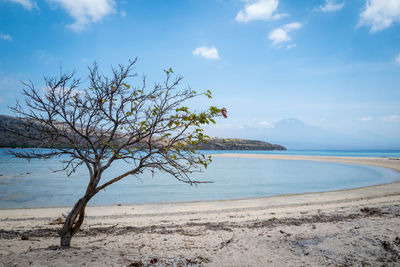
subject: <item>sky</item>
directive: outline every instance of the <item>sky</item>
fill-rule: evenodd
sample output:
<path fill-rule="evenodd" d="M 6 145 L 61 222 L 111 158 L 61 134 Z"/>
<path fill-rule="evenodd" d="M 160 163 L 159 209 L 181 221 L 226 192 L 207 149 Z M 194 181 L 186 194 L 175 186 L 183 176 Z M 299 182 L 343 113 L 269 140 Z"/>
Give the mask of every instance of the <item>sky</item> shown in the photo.
<path fill-rule="evenodd" d="M 228 118 L 218 120 L 217 125 L 206 129 L 211 136 L 247 138 L 280 142 L 278 128 L 282 120 L 291 119 L 301 120 L 307 125 L 336 136 L 336 143 L 359 141 L 357 148 L 371 148 L 400 149 L 400 0 L 304 0 L 300 1 L 280 0 L 94 0 L 0 0 L 0 114 L 12 115 L 7 108 L 21 98 L 22 81 L 30 80 L 39 88 L 44 87 L 43 78 L 75 70 L 79 77 L 87 77 L 87 66 L 96 61 L 106 73 L 112 65 L 128 63 L 128 59 L 138 58 L 136 72 L 154 82 L 163 80 L 163 69 L 171 68 L 184 77 L 183 86 L 189 86 L 198 91 L 211 90 L 214 96 L 211 102 L 207 98 L 196 101 L 195 108 L 211 105 L 228 108 Z M 307 132 L 301 131 L 293 138 L 304 139 Z"/>

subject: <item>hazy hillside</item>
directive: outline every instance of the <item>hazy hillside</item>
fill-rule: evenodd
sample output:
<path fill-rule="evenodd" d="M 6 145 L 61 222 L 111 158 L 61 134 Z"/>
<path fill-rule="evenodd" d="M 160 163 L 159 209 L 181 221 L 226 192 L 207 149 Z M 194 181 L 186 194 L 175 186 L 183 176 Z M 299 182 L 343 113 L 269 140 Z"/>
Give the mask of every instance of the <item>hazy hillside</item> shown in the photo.
<path fill-rule="evenodd" d="M 286 148 L 280 145 L 275 144 L 271 144 L 267 142 L 252 140 L 233 138 L 212 138 L 205 144 L 201 144 L 201 149 L 208 150 L 286 150 Z"/>
<path fill-rule="evenodd" d="M 284 119 L 274 124 L 274 127 L 269 129 L 265 129 L 263 133 L 264 138 L 256 138 L 259 139 L 264 139 L 284 145 L 290 149 L 330 149 L 334 150 L 341 149 L 392 149 L 400 145 L 399 141 L 382 136 L 362 132 L 352 135 L 335 132 L 321 127 L 311 125 L 298 119 Z"/>
<path fill-rule="evenodd" d="M 212 138 L 205 144 L 200 144 L 200 149 L 207 150 L 286 150 L 286 148 L 282 146 L 261 141 L 251 140 L 232 138 Z M 14 117 L 8 116 L 0 115 L 0 147 L 36 147 L 40 144 L 37 142 L 25 139 L 10 132 L 4 131 L 1 126 L 21 131 L 25 131 L 23 124 L 20 119 Z M 65 147 L 65 145 L 60 143 L 56 146 Z"/>
<path fill-rule="evenodd" d="M 346 137 L 323 128 L 308 124 L 298 119 L 291 118 L 293 119 L 284 119 L 274 124 L 274 128 L 268 129 L 265 130 L 265 137 L 276 142 L 278 141 L 293 149 L 334 149 L 338 146 L 345 147 L 350 144 L 350 140 Z"/>

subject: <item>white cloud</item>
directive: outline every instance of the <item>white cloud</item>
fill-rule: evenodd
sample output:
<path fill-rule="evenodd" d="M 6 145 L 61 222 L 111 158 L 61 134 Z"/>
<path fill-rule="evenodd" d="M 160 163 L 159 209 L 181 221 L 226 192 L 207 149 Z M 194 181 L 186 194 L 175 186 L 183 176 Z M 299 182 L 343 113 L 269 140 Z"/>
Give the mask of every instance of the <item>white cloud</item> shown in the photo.
<path fill-rule="evenodd" d="M 59 88 L 55 88 L 54 92 L 56 96 L 61 96 L 70 90 L 70 96 L 73 96 L 78 97 L 84 95 L 84 92 L 77 89 L 72 89 L 72 91 L 70 87 L 57 87 Z M 42 89 L 46 95 L 51 93 L 51 88 L 47 86 L 43 86 Z"/>
<path fill-rule="evenodd" d="M 400 115 L 395 114 L 395 115 L 382 116 L 380 119 L 381 121 L 388 122 L 400 122 Z"/>
<path fill-rule="evenodd" d="M 297 22 L 292 22 L 294 23 L 290 23 L 285 25 L 284 26 L 283 28 L 287 31 L 295 30 L 301 28 L 302 26 L 302 24 Z"/>
<path fill-rule="evenodd" d="M 24 8 L 30 11 L 34 8 L 38 7 L 37 6 L 36 2 L 29 0 L 8 0 L 8 1 L 22 5 Z"/>
<path fill-rule="evenodd" d="M 218 52 L 218 50 L 214 47 L 206 47 L 202 46 L 204 47 L 199 47 L 195 49 L 192 51 L 193 55 L 200 56 L 209 59 L 220 59 Z"/>
<path fill-rule="evenodd" d="M 12 40 L 12 36 L 8 34 L 4 34 L 0 33 L 0 39 L 5 40 L 11 41 Z"/>
<path fill-rule="evenodd" d="M 291 31 L 298 29 L 302 27 L 302 24 L 298 22 L 295 22 L 284 25 L 283 27 L 275 29 L 269 33 L 268 39 L 272 40 L 274 45 L 292 40 L 292 38 L 287 34 Z"/>
<path fill-rule="evenodd" d="M 367 116 L 362 118 L 359 120 L 366 122 L 367 121 L 371 121 L 374 119 L 370 116 Z"/>
<path fill-rule="evenodd" d="M 77 32 L 84 30 L 87 24 L 93 22 L 97 22 L 106 16 L 110 14 L 115 12 L 114 7 L 115 3 L 114 0 L 78 0 L 80 1 L 72 0 L 49 0 L 59 4 L 66 10 L 69 15 L 75 19 L 75 23 L 68 25 L 68 27 Z"/>
<path fill-rule="evenodd" d="M 297 45 L 295 44 L 289 44 L 291 45 L 287 45 L 286 48 L 288 50 L 295 48 Z"/>
<path fill-rule="evenodd" d="M 333 12 L 341 10 L 344 7 L 345 3 L 343 2 L 339 3 L 338 4 L 336 0 L 325 0 L 325 5 L 319 7 L 319 10 L 323 12 Z"/>
<path fill-rule="evenodd" d="M 120 15 L 123 17 L 126 17 L 127 14 L 126 11 L 120 11 Z"/>
<path fill-rule="evenodd" d="M 286 31 L 282 28 L 278 28 L 272 31 L 271 31 L 268 37 L 269 39 L 273 41 L 274 44 L 277 44 L 282 42 L 286 42 L 291 40 L 291 37 L 289 37 L 287 31 Z"/>
<path fill-rule="evenodd" d="M 262 121 L 259 123 L 259 127 L 260 126 L 263 128 L 272 128 L 276 127 L 272 124 L 266 121 Z"/>
<path fill-rule="evenodd" d="M 400 64 L 400 52 L 395 58 L 395 62 L 399 64 Z"/>
<path fill-rule="evenodd" d="M 288 14 L 279 14 L 275 13 L 277 9 L 279 4 L 279 0 L 245 0 L 246 4 L 244 8 L 239 11 L 235 19 L 240 22 L 248 22 L 254 20 L 272 20 L 279 19 L 283 17 L 288 16 Z"/>
<path fill-rule="evenodd" d="M 366 0 L 366 4 L 365 8 L 360 15 L 358 26 L 371 26 L 370 31 L 373 33 L 382 30 L 391 26 L 395 22 L 400 22 L 400 0 Z"/>

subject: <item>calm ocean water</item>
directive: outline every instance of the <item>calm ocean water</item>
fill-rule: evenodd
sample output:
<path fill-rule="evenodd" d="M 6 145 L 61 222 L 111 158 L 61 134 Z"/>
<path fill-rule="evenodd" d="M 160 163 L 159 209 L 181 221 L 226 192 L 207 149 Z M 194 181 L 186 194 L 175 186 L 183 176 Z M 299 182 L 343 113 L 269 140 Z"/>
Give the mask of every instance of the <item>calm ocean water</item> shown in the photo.
<path fill-rule="evenodd" d="M 376 167 L 352 165 L 348 164 L 304 161 L 276 160 L 213 157 L 213 162 L 205 172 L 194 174 L 193 178 L 199 180 L 210 181 L 214 183 L 191 186 L 179 182 L 167 175 L 158 173 L 153 178 L 150 173 L 144 173 L 139 180 L 134 177 L 129 177 L 111 186 L 94 197 L 91 201 L 90 205 L 101 205 L 123 203 L 140 203 L 190 201 L 229 199 L 269 196 L 285 194 L 326 191 L 353 188 L 391 182 L 400 179 L 400 174 L 392 170 Z M 87 172 L 83 167 L 70 177 L 66 177 L 65 172 L 53 172 L 53 170 L 60 169 L 61 165 L 57 160 L 33 160 L 29 162 L 7 155 L 5 149 L 0 149 L 0 208 L 44 207 L 49 206 L 71 206 L 83 194 L 88 178 Z M 203 151 L 207 154 L 228 153 L 252 153 L 294 155 L 316 155 L 374 157 L 400 157 L 400 151 L 261 151 Z M 121 162 L 106 173 L 104 177 L 106 180 L 116 175 L 122 170 L 130 167 L 125 163 Z"/>
<path fill-rule="evenodd" d="M 323 150 L 325 151 L 317 150 L 299 150 L 277 151 L 242 151 L 244 150 L 224 151 L 219 150 L 217 151 L 205 151 L 205 153 L 216 154 L 228 153 L 249 154 L 263 154 L 286 155 L 296 155 L 319 156 L 328 156 L 351 157 L 393 157 L 400 158 L 400 151 L 388 150 L 379 150 L 381 151 L 373 150 Z"/>

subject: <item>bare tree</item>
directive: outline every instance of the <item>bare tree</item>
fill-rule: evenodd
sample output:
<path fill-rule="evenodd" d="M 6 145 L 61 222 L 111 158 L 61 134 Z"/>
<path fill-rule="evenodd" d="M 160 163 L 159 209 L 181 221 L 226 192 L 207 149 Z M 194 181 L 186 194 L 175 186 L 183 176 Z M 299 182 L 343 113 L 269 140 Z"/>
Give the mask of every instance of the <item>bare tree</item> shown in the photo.
<path fill-rule="evenodd" d="M 25 83 L 23 94 L 25 98 L 24 106 L 18 103 L 12 109 L 25 125 L 14 133 L 29 140 L 34 140 L 38 147 L 53 147 L 48 150 L 35 149 L 22 152 L 12 152 L 15 156 L 29 159 L 65 156 L 59 159 L 64 163 L 64 169 L 70 176 L 81 164 L 88 169 L 88 182 L 85 194 L 77 201 L 68 215 L 60 232 L 60 247 L 69 247 L 72 237 L 80 228 L 84 219 L 85 208 L 92 197 L 106 187 L 128 176 L 138 176 L 146 169 L 155 172 L 159 171 L 168 173 L 180 181 L 190 184 L 196 184 L 202 182 L 192 180 L 189 175 L 206 167 L 211 162 L 211 158 L 195 152 L 196 145 L 200 142 L 206 142 L 208 137 L 203 132 L 202 126 L 215 122 L 214 118 L 222 115 L 226 117 L 226 110 L 212 107 L 203 112 L 192 112 L 183 103 L 202 94 L 211 98 L 211 92 L 198 93 L 190 89 L 179 89 L 182 78 L 174 75 L 172 69 L 164 70 L 166 77 L 164 81 L 148 89 L 145 78 L 138 78 L 133 72 L 136 59 L 125 66 L 121 65 L 112 69 L 112 75 L 108 77 L 100 72 L 96 63 L 89 67 L 88 88 L 80 89 L 85 86 L 81 79 L 76 79 L 74 74 L 60 74 L 60 78 L 45 78 L 46 87 L 38 90 L 32 82 Z M 108 177 L 104 183 L 103 174 L 114 162 L 123 160 L 130 166 L 129 170 L 114 177 Z"/>

